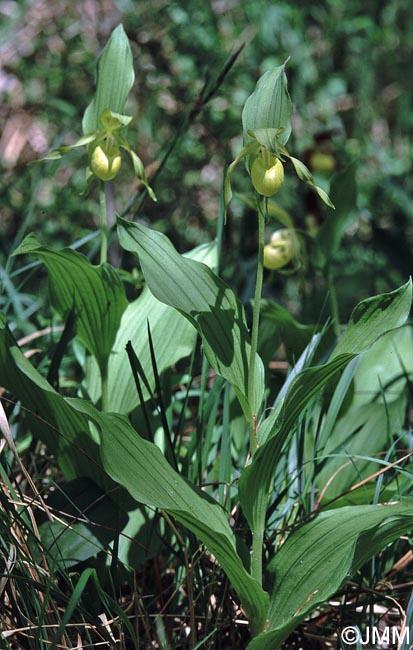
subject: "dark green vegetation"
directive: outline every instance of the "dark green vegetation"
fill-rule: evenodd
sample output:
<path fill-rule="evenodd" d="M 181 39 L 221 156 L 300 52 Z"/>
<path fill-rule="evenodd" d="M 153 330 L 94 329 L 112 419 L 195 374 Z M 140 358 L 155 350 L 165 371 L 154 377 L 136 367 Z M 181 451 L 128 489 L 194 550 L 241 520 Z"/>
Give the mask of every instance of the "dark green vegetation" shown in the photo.
<path fill-rule="evenodd" d="M 409 279 L 412 255 L 411 166 L 413 25 L 403 1 L 357 3 L 334 0 L 316 3 L 222 2 L 61 2 L 1 3 L 0 50 L 2 105 L 0 225 L 0 372 L 1 399 L 0 610 L 1 648 L 190 648 L 270 650 L 300 642 L 305 647 L 341 642 L 337 631 L 348 625 L 412 625 L 411 381 L 413 370 Z M 294 106 L 288 152 L 305 162 L 337 208 L 332 212 L 309 187 L 300 182 L 286 159 L 284 186 L 268 204 L 256 197 L 243 163 L 231 175 L 233 196 L 224 227 L 224 171 L 242 148 L 241 112 L 262 73 L 282 65 L 287 58 L 288 85 Z M 128 36 L 136 79 L 125 105 L 104 107 L 133 117 L 126 140 L 140 157 L 158 202 L 147 197 L 139 164 L 134 170 L 124 154 L 120 174 L 99 194 L 97 179 L 83 195 L 88 157 L 83 146 L 50 163 L 26 164 L 91 132 L 81 120 L 94 95 L 95 59 L 120 21 Z M 274 229 L 294 227 L 298 243 L 295 258 L 281 273 L 265 271 L 257 353 L 250 337 L 258 242 L 257 202 L 266 217 L 266 241 Z M 105 207 L 109 228 L 108 261 L 100 236 L 99 198 Z M 109 78 L 121 84 L 127 63 Z M 281 138 L 286 142 L 287 109 Z"/>

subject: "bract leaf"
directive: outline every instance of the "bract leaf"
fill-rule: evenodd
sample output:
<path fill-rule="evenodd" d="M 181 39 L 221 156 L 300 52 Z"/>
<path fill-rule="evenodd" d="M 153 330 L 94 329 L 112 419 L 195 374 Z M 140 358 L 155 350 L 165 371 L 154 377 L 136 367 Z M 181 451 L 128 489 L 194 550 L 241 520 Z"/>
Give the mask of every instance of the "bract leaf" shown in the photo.
<path fill-rule="evenodd" d="M 248 98 L 243 109 L 242 118 L 244 137 L 244 144 L 248 144 L 252 140 L 247 131 L 257 129 L 280 130 L 278 138 L 280 143 L 286 145 L 291 133 L 291 120 L 292 105 L 287 86 L 287 81 L 285 70 L 286 61 L 283 65 L 274 69 L 275 70 L 265 72 L 258 81 L 255 90 Z M 269 141 L 272 140 L 272 133 L 268 132 Z M 270 146 L 266 147 L 271 150 Z"/>
<path fill-rule="evenodd" d="M 123 115 L 128 95 L 133 85 L 135 77 L 131 50 L 130 45 L 123 26 L 119 25 L 112 33 L 98 60 L 97 67 L 97 80 L 95 96 L 85 111 L 82 124 L 84 134 L 87 135 L 100 128 L 100 117 L 105 109 Z"/>

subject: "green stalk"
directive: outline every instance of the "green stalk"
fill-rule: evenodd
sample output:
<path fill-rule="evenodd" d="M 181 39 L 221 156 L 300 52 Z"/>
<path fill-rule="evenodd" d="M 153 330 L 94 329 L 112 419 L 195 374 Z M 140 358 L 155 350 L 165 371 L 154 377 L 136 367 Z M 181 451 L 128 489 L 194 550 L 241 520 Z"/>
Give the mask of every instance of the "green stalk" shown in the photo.
<path fill-rule="evenodd" d="M 100 183 L 99 197 L 100 203 L 100 216 L 101 238 L 100 264 L 106 263 L 107 259 L 108 238 L 107 221 L 107 211 L 105 189 L 105 181 L 101 180 Z"/>
<path fill-rule="evenodd" d="M 258 258 L 256 282 L 253 309 L 253 316 L 251 336 L 251 346 L 249 363 L 248 382 L 248 401 L 251 407 L 254 403 L 254 382 L 256 355 L 257 351 L 261 297 L 263 280 L 263 264 L 264 234 L 265 220 L 260 204 L 258 207 Z M 250 452 L 252 456 L 255 452 L 257 447 L 256 430 L 257 426 L 256 419 L 257 414 L 253 412 L 250 424 Z"/>
<path fill-rule="evenodd" d="M 254 403 L 254 378 L 258 339 L 260 308 L 263 280 L 263 260 L 265 221 L 264 212 L 258 202 L 258 250 L 257 271 L 253 311 L 253 318 L 251 336 L 251 346 L 248 379 L 248 400 L 251 407 Z M 251 574 L 261 585 L 262 581 L 262 554 L 264 529 L 260 526 L 252 530 L 252 545 L 251 568 Z M 257 448 L 257 414 L 253 412 L 250 427 L 250 451 L 252 457 Z M 265 199 L 265 211 L 267 211 L 267 199 Z"/>
<path fill-rule="evenodd" d="M 338 338 L 340 334 L 340 319 L 338 305 L 337 296 L 330 266 L 329 265 L 327 272 L 327 279 L 328 291 L 331 313 L 333 321 L 333 328 L 336 338 Z"/>
<path fill-rule="evenodd" d="M 105 369 L 101 368 L 100 373 L 101 371 L 101 408 L 102 412 L 108 412 L 108 369 L 107 364 Z"/>
<path fill-rule="evenodd" d="M 260 528 L 252 531 L 252 543 L 251 566 L 251 575 L 261 586 L 262 582 L 262 560 L 263 548 L 264 530 L 260 526 Z"/>

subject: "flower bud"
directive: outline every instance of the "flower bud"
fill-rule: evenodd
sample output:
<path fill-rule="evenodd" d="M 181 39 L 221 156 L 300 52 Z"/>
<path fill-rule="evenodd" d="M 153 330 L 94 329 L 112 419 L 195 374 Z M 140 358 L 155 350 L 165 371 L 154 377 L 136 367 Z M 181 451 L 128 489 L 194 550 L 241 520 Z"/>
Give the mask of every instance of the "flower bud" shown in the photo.
<path fill-rule="evenodd" d="M 252 165 L 251 170 L 251 179 L 254 187 L 257 192 L 262 195 L 268 197 L 272 196 L 278 192 L 284 181 L 284 170 L 281 161 L 275 156 L 270 156 L 270 160 L 269 165 L 261 156 L 257 156 Z"/>
<path fill-rule="evenodd" d="M 276 270 L 282 268 L 288 264 L 298 252 L 298 242 L 296 237 L 292 231 L 288 229 L 281 229 L 274 232 L 271 237 L 270 243 L 264 246 L 264 267 L 271 270 Z"/>
<path fill-rule="evenodd" d="M 90 167 L 93 173 L 99 178 L 104 181 L 112 180 L 118 173 L 122 162 L 118 146 L 113 146 L 109 147 L 104 145 L 97 145 L 92 152 L 90 160 Z"/>

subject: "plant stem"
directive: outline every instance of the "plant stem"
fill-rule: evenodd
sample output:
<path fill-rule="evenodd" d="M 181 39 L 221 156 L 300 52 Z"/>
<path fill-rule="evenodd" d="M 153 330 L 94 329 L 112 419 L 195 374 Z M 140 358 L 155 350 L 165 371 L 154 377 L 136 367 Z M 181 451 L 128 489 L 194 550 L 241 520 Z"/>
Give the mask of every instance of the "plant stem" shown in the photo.
<path fill-rule="evenodd" d="M 337 296 L 333 279 L 332 273 L 330 267 L 328 267 L 327 274 L 327 279 L 328 291 L 331 313 L 333 321 L 333 327 L 336 338 L 338 338 L 340 334 L 340 319 L 338 305 Z"/>
<path fill-rule="evenodd" d="M 252 543 L 251 566 L 251 575 L 261 586 L 262 582 L 262 559 L 263 545 L 264 531 L 261 527 L 258 529 L 252 531 Z"/>
<path fill-rule="evenodd" d="M 105 181 L 101 180 L 100 183 L 99 200 L 100 198 L 100 215 L 101 237 L 100 264 L 106 263 L 107 259 L 108 238 L 107 223 L 107 211 L 105 189 Z"/>
<path fill-rule="evenodd" d="M 265 221 L 263 211 L 258 203 L 258 258 L 256 282 L 253 309 L 253 316 L 251 336 L 251 343 L 248 378 L 248 401 L 252 410 L 255 402 L 254 393 L 254 385 L 255 365 L 258 341 L 258 335 L 260 311 L 260 307 L 263 279 L 263 263 L 264 233 Z M 257 425 L 256 420 L 257 414 L 253 412 L 250 424 L 250 452 L 252 456 L 255 452 L 257 447 L 256 431 Z"/>
<path fill-rule="evenodd" d="M 101 408 L 102 412 L 108 411 L 108 379 L 107 364 L 105 369 L 100 369 L 101 375 Z"/>

